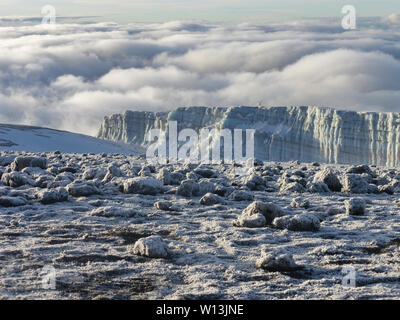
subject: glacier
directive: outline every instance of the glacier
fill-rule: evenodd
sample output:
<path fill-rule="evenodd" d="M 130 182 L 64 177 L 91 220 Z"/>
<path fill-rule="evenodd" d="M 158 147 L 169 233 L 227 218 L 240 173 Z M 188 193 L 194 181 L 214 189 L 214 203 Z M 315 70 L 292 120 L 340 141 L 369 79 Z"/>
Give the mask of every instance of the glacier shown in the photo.
<path fill-rule="evenodd" d="M 203 128 L 215 129 L 255 129 L 255 157 L 261 160 L 272 161 L 287 161 L 298 160 L 304 162 L 317 162 L 337 164 L 364 164 L 384 166 L 400 166 L 400 113 L 359 112 L 339 110 L 332 108 L 308 106 L 256 107 L 243 106 L 227 107 L 181 107 L 169 112 L 127 111 L 122 114 L 116 114 L 105 117 L 98 133 L 98 138 L 132 144 L 143 150 L 147 147 L 146 134 L 151 129 L 160 129 L 166 133 L 168 126 L 168 121 L 177 121 L 179 130 L 190 128 L 198 131 Z"/>

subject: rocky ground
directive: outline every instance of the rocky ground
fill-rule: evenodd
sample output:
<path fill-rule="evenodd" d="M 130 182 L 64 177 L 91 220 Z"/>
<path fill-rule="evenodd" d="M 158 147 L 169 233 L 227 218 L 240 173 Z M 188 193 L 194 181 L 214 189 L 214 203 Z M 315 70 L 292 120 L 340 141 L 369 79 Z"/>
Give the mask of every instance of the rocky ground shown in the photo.
<path fill-rule="evenodd" d="M 256 161 L 248 165 L 248 174 L 242 174 L 246 168 L 227 165 L 147 165 L 144 159 L 124 155 L 2 152 L 0 158 L 0 298 L 5 299 L 289 299 L 398 299 L 400 295 L 400 169 L 365 166 L 321 165 L 317 163 L 275 163 Z M 42 281 L 53 267 L 55 272 L 55 290 L 44 286 Z M 355 272 L 355 286 L 343 286 L 343 279 L 351 269 Z"/>

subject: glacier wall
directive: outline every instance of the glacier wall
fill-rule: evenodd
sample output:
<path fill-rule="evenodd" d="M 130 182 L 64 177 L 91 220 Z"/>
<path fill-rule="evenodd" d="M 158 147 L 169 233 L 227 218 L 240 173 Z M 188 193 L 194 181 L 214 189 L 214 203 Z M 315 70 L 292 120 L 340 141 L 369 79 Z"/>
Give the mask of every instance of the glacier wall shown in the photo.
<path fill-rule="evenodd" d="M 326 163 L 353 164 L 365 163 L 386 166 L 400 166 L 400 113 L 386 113 L 360 112 L 337 110 L 329 108 L 294 106 L 290 107 L 248 107 L 242 106 L 225 108 L 219 107 L 195 107 L 179 108 L 171 112 L 151 113 L 153 112 L 128 111 L 123 114 L 118 114 L 105 117 L 98 134 L 99 138 L 115 141 L 120 141 L 146 147 L 145 135 L 151 128 L 159 128 L 165 131 L 170 120 L 178 121 L 178 130 L 185 128 L 191 128 L 198 131 L 202 128 L 235 129 L 255 129 L 255 156 L 260 159 L 274 161 L 286 161 L 297 160 L 305 162 L 317 161 Z"/>

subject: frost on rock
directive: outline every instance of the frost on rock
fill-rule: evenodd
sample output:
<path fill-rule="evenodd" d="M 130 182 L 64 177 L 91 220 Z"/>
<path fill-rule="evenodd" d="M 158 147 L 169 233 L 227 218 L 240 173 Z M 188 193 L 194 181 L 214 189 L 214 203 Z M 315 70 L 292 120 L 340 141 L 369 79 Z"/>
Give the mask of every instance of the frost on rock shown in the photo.
<path fill-rule="evenodd" d="M 167 246 L 163 240 L 160 236 L 149 236 L 151 237 L 142 238 L 137 241 L 134 245 L 132 249 L 132 254 L 144 256 L 151 258 L 164 258 L 168 257 L 168 253 Z"/>
<path fill-rule="evenodd" d="M 176 172 L 171 172 L 166 168 L 162 168 L 159 172 L 156 178 L 163 182 L 164 185 L 178 185 L 182 182 L 181 181 L 185 179 L 185 177 L 182 173 Z"/>
<path fill-rule="evenodd" d="M 93 209 L 89 214 L 90 216 L 105 217 L 122 217 L 126 218 L 131 217 L 135 217 L 137 214 L 136 210 L 127 208 L 121 208 L 110 206 L 104 206 L 106 207 L 101 207 Z"/>
<path fill-rule="evenodd" d="M 246 208 L 243 211 L 241 215 L 234 223 L 235 226 L 246 227 L 260 227 L 271 224 L 274 218 L 285 215 L 284 214 L 283 210 L 278 206 L 272 203 L 268 203 L 259 201 L 255 201 Z M 265 218 L 263 220 L 261 216 Z"/>
<path fill-rule="evenodd" d="M 161 181 L 157 179 L 150 177 L 135 177 L 137 178 L 132 178 L 125 181 L 122 186 L 124 193 L 140 194 L 145 195 L 156 195 L 163 192 L 163 185 Z"/>
<path fill-rule="evenodd" d="M 222 204 L 225 202 L 224 199 L 223 199 L 217 195 L 212 193 L 207 193 L 200 199 L 199 203 L 202 205 L 208 206 L 218 204 Z"/>
<path fill-rule="evenodd" d="M 42 169 L 46 169 L 47 165 L 47 162 L 46 158 L 38 157 L 29 157 L 19 156 L 14 159 L 14 160 L 11 165 L 11 169 L 14 171 L 20 171 L 25 168 L 28 167 L 38 167 Z"/>
<path fill-rule="evenodd" d="M 60 187 L 53 190 L 46 190 L 39 193 L 38 197 L 39 201 L 43 204 L 50 204 L 59 202 L 68 201 L 68 191 L 64 188 Z"/>
<path fill-rule="evenodd" d="M 296 182 L 292 182 L 285 184 L 283 184 L 280 189 L 280 192 L 285 193 L 301 193 L 305 191 L 305 189 L 303 185 L 298 182 L 294 181 Z"/>
<path fill-rule="evenodd" d="M 315 176 L 314 175 L 313 183 L 318 183 L 322 182 L 326 184 L 330 190 L 336 192 L 340 192 L 342 188 L 342 184 L 341 184 L 339 179 L 333 172 L 331 168 L 325 168 L 324 170 L 317 172 Z"/>
<path fill-rule="evenodd" d="M 295 271 L 301 268 L 295 262 L 292 255 L 288 253 L 281 253 L 279 252 L 275 253 L 271 253 L 263 251 L 261 255 L 261 258 L 256 261 L 256 267 L 272 272 L 286 272 Z"/>
<path fill-rule="evenodd" d="M 180 195 L 188 198 L 194 196 L 198 195 L 200 190 L 199 188 L 199 184 L 195 181 L 191 180 L 185 180 L 183 181 L 182 181 L 176 192 L 177 195 Z"/>
<path fill-rule="evenodd" d="M 243 190 L 235 190 L 228 196 L 228 200 L 235 201 L 253 201 L 254 199 L 254 195 L 250 192 Z"/>
<path fill-rule="evenodd" d="M 255 174 L 251 174 L 250 176 L 244 178 L 243 180 L 243 184 L 250 190 L 263 190 L 265 185 L 265 182 L 263 178 Z"/>
<path fill-rule="evenodd" d="M 31 185 L 35 185 L 35 181 L 25 174 L 17 172 L 12 172 L 10 173 L 6 173 L 2 174 L 1 179 L 2 182 L 6 185 L 15 188 L 28 184 Z"/>
<path fill-rule="evenodd" d="M 346 213 L 349 215 L 354 215 L 358 216 L 366 214 L 365 213 L 366 201 L 362 198 L 352 198 L 348 200 L 346 200 L 344 201 L 346 210 Z"/>
<path fill-rule="evenodd" d="M 302 213 L 304 214 L 299 214 L 292 216 L 277 217 L 273 222 L 274 226 L 279 229 L 287 229 L 291 231 L 318 231 L 320 228 L 320 222 L 319 218 L 312 214 L 306 213 Z"/>
<path fill-rule="evenodd" d="M 164 211 L 176 211 L 177 209 L 176 205 L 175 205 L 170 201 L 158 201 L 154 203 L 154 207 L 159 210 Z"/>
<path fill-rule="evenodd" d="M 294 208 L 303 208 L 308 209 L 310 206 L 310 202 L 307 200 L 302 199 L 301 197 L 296 197 L 298 198 L 295 198 L 291 201 L 290 206 Z"/>
<path fill-rule="evenodd" d="M 311 193 L 327 193 L 331 192 L 331 191 L 327 185 L 323 182 L 318 182 L 314 183 L 311 183 L 307 184 L 308 191 Z"/>
<path fill-rule="evenodd" d="M 22 206 L 27 204 L 27 200 L 25 198 L 21 197 L 16 197 L 0 196 L 0 206 L 7 207 L 13 207 Z"/>
<path fill-rule="evenodd" d="M 101 193 L 99 189 L 94 183 L 90 182 L 81 182 L 77 181 L 67 185 L 67 187 L 66 188 L 69 194 L 75 197 L 88 196 Z"/>
<path fill-rule="evenodd" d="M 367 193 L 371 190 L 368 183 L 364 178 L 357 174 L 346 174 L 344 178 L 343 189 L 342 187 L 342 192 L 353 193 L 362 194 Z"/>

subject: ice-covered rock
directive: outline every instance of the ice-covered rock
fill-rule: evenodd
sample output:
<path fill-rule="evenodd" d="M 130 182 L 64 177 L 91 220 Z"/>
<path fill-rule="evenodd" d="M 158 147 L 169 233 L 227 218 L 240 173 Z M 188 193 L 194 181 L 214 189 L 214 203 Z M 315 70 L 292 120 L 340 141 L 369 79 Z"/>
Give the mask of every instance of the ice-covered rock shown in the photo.
<path fill-rule="evenodd" d="M 262 251 L 261 258 L 256 261 L 256 267 L 272 272 L 286 272 L 298 270 L 300 268 L 295 262 L 292 255 L 288 253 L 278 252 L 272 252 Z"/>
<path fill-rule="evenodd" d="M 38 167 L 42 169 L 46 169 L 47 163 L 47 162 L 46 158 L 38 157 L 33 157 L 19 156 L 14 159 L 14 160 L 11 165 L 11 169 L 14 171 L 20 171 L 25 168 L 28 167 Z"/>
<path fill-rule="evenodd" d="M 45 190 L 39 193 L 38 197 L 39 201 L 43 204 L 51 204 L 59 202 L 68 201 L 68 191 L 64 188 L 60 187 L 52 190 Z"/>
<path fill-rule="evenodd" d="M 322 182 L 326 184 L 330 190 L 336 192 L 340 192 L 342 187 L 342 183 L 341 185 L 339 178 L 336 175 L 331 168 L 324 168 L 326 169 L 320 171 L 315 174 L 313 181 L 315 183 Z"/>
<path fill-rule="evenodd" d="M 288 216 L 278 217 L 274 219 L 273 224 L 276 228 L 283 229 L 287 229 L 293 231 L 318 231 L 320 228 L 320 220 L 315 215 L 307 213 L 298 214 L 293 216 Z"/>
<path fill-rule="evenodd" d="M 307 190 L 311 193 L 328 193 L 331 191 L 327 185 L 323 182 L 317 182 L 315 183 L 311 183 L 307 184 Z"/>
<path fill-rule="evenodd" d="M 229 200 L 234 201 L 252 201 L 254 200 L 254 196 L 253 193 L 243 190 L 234 190 L 228 197 Z"/>
<path fill-rule="evenodd" d="M 151 237 L 142 238 L 137 241 L 134 245 L 132 249 L 132 254 L 144 256 L 151 258 L 166 258 L 168 255 L 168 251 L 167 246 L 163 240 L 160 236 L 149 236 Z"/>
<path fill-rule="evenodd" d="M 248 189 L 253 190 L 263 190 L 265 185 L 265 182 L 263 178 L 255 174 L 251 174 L 250 176 L 246 177 L 243 179 L 243 183 Z"/>
<path fill-rule="evenodd" d="M 240 217 L 235 221 L 234 220 L 234 225 L 242 227 L 255 227 L 253 226 L 259 227 L 267 224 L 267 225 L 271 224 L 273 220 L 277 217 L 283 216 L 284 214 L 283 210 L 277 205 L 273 203 L 258 201 L 254 201 L 256 202 L 251 203 L 248 207 L 244 209 Z M 261 218 L 262 215 L 264 219 Z"/>
<path fill-rule="evenodd" d="M 166 211 L 176 211 L 177 209 L 176 205 L 175 205 L 170 201 L 158 201 L 154 203 L 154 207 L 159 210 Z"/>
<path fill-rule="evenodd" d="M 280 192 L 285 193 L 301 193 L 306 191 L 304 190 L 306 190 L 304 186 L 298 182 L 289 182 L 291 183 L 283 184 L 281 185 Z"/>
<path fill-rule="evenodd" d="M 0 196 L 0 206 L 7 207 L 13 207 L 22 206 L 27 204 L 27 200 L 24 198 L 19 196 L 15 197 L 4 196 Z"/>
<path fill-rule="evenodd" d="M 99 207 L 94 209 L 90 212 L 89 213 L 90 216 L 105 217 L 107 218 L 112 217 L 120 217 L 127 218 L 134 217 L 137 215 L 137 211 L 133 209 L 129 208 L 123 208 L 112 206 L 102 206 L 104 207 Z"/>
<path fill-rule="evenodd" d="M 83 182 L 77 181 L 67 185 L 66 189 L 71 196 L 78 197 L 85 196 L 90 196 L 96 194 L 100 194 L 101 192 L 97 186 L 94 183 L 90 182 Z"/>
<path fill-rule="evenodd" d="M 13 172 L 7 173 L 3 173 L 1 177 L 1 181 L 6 185 L 15 188 L 25 185 L 35 185 L 35 181 L 28 176 L 28 175 L 18 172 Z"/>
<path fill-rule="evenodd" d="M 361 198 L 352 198 L 348 200 L 346 200 L 344 201 L 346 210 L 346 213 L 349 215 L 354 215 L 358 216 L 366 214 L 365 213 L 366 202 L 365 199 Z"/>
<path fill-rule="evenodd" d="M 148 195 L 156 195 L 163 192 L 163 185 L 161 181 L 157 179 L 150 177 L 137 177 L 135 178 L 128 179 L 122 184 L 122 189 L 124 193 L 128 193 Z"/>
<path fill-rule="evenodd" d="M 368 182 L 362 177 L 358 174 L 346 174 L 344 178 L 342 192 L 355 193 L 360 194 L 367 193 L 371 190 L 370 189 Z"/>
<path fill-rule="evenodd" d="M 178 185 L 182 182 L 181 181 L 185 180 L 185 176 L 181 173 L 177 172 L 171 172 L 166 168 L 162 168 L 159 172 L 156 178 L 162 181 L 164 185 Z"/>
<path fill-rule="evenodd" d="M 308 209 L 310 207 L 310 203 L 309 200 L 301 198 L 302 197 L 296 197 L 291 201 L 290 206 L 294 208 L 303 208 Z"/>
<path fill-rule="evenodd" d="M 199 203 L 202 205 L 208 206 L 218 204 L 222 204 L 225 202 L 224 199 L 217 195 L 212 193 L 207 193 L 200 199 Z"/>
<path fill-rule="evenodd" d="M 180 195 L 186 197 L 191 197 L 199 194 L 199 185 L 196 181 L 190 180 L 185 180 L 183 181 L 182 181 L 176 192 L 177 195 Z"/>

